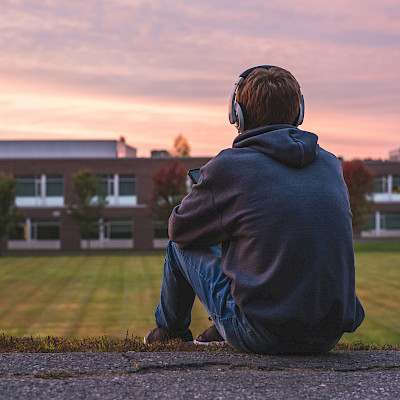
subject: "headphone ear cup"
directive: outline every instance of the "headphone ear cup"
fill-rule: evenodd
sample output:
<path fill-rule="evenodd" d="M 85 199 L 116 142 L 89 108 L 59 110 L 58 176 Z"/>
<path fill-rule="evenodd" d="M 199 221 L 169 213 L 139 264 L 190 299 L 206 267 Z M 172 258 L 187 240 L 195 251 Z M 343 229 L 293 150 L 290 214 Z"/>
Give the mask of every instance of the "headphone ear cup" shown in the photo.
<path fill-rule="evenodd" d="M 243 112 L 239 103 L 235 103 L 234 106 L 234 110 L 236 118 L 236 120 L 235 125 L 239 133 L 243 133 L 244 131 L 244 119 Z"/>
<path fill-rule="evenodd" d="M 302 93 L 301 96 L 301 100 L 299 114 L 298 119 L 296 125 L 297 126 L 301 125 L 304 119 L 304 106 L 305 108 L 304 102 L 304 98 Z"/>

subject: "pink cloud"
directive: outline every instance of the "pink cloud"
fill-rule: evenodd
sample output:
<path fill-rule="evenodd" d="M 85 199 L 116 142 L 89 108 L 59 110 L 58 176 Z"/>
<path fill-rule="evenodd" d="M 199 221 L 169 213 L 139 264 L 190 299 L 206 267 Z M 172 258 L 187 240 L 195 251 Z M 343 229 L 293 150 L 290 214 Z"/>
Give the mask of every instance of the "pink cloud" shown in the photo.
<path fill-rule="evenodd" d="M 222 0 L 218 2 L 207 0 L 193 4 L 169 0 L 135 1 L 122 0 L 54 1 L 14 1 L 0 2 L 0 83 L 3 93 L 0 114 L 0 136 L 7 139 L 14 132 L 16 136 L 24 134 L 28 138 L 38 135 L 86 134 L 94 139 L 96 135 L 118 136 L 121 132 L 146 149 L 154 142 L 168 147 L 177 133 L 181 132 L 190 139 L 193 149 L 214 154 L 222 147 L 230 146 L 233 132 L 226 119 L 226 100 L 238 73 L 251 66 L 266 63 L 280 65 L 292 71 L 302 86 L 306 99 L 306 122 L 317 131 L 321 131 L 327 144 L 340 147 L 349 155 L 363 150 L 369 156 L 377 146 L 375 130 L 380 130 L 379 143 L 388 147 L 398 141 L 397 116 L 400 105 L 399 70 L 400 5 L 396 1 L 340 0 L 329 3 L 312 0 L 270 3 L 260 0 L 241 2 Z M 337 129 L 346 132 L 361 131 L 353 134 L 360 146 L 349 143 L 348 134 L 334 135 L 335 121 L 341 121 Z M 65 98 L 67 102 L 56 109 L 49 104 L 49 98 Z M 40 109 L 22 98 L 36 95 Z M 159 108 L 170 108 L 176 111 L 169 116 L 159 112 Z M 135 103 L 147 106 L 147 111 L 135 112 Z M 386 152 L 380 147 L 375 153 L 381 156 Z M 20 100 L 11 100 L 11 94 L 18 94 Z M 326 118 L 330 115 L 335 115 L 334 121 Z"/>

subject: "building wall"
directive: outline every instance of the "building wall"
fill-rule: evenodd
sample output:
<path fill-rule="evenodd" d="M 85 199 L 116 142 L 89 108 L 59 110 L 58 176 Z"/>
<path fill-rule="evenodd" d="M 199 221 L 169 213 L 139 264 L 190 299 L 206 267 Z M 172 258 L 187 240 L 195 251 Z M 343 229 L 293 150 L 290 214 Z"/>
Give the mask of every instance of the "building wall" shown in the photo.
<path fill-rule="evenodd" d="M 17 177 L 37 175 L 38 185 L 45 183 L 49 176 L 62 175 L 63 179 L 63 198 L 60 204 L 55 205 L 47 204 L 54 202 L 54 198 L 38 198 L 34 205 L 32 204 L 18 207 L 24 212 L 26 224 L 29 231 L 24 233 L 26 240 L 8 240 L 9 249 L 36 248 L 47 248 L 67 250 L 74 250 L 87 246 L 80 239 L 76 223 L 68 216 L 67 205 L 76 203 L 77 199 L 73 189 L 71 175 L 83 170 L 88 169 L 97 175 L 109 175 L 113 178 L 123 175 L 136 175 L 136 198 L 124 197 L 125 201 L 116 204 L 113 197 L 103 213 L 105 220 L 119 220 L 130 221 L 132 225 L 133 236 L 131 240 L 122 239 L 118 240 L 102 240 L 96 239 L 91 242 L 92 247 L 112 248 L 119 245 L 124 248 L 129 247 L 137 249 L 150 249 L 154 247 L 153 221 L 148 206 L 152 198 L 152 175 L 161 165 L 166 165 L 170 158 L 146 158 L 84 159 L 21 159 L 17 160 L 5 159 L 0 160 L 0 172 Z M 59 240 L 34 239 L 34 232 L 40 232 L 40 224 L 53 223 L 50 221 L 59 221 Z M 198 168 L 208 162 L 210 158 L 195 158 L 183 157 L 178 159 L 187 169 Z M 19 197 L 18 201 L 32 202 L 31 198 L 26 199 Z M 57 231 L 58 227 L 51 227 Z"/>
<path fill-rule="evenodd" d="M 400 161 L 400 149 L 395 149 L 397 150 L 390 151 L 389 154 L 389 160 L 392 161 Z"/>
<path fill-rule="evenodd" d="M 131 224 L 132 237 L 128 239 L 107 239 L 104 235 L 91 241 L 91 247 L 149 249 L 159 246 L 165 246 L 165 239 L 154 237 L 153 220 L 148 208 L 152 195 L 152 175 L 156 169 L 168 162 L 172 158 L 145 158 L 85 159 L 0 159 L 0 172 L 17 177 L 23 175 L 37 175 L 41 184 L 50 175 L 63 175 L 63 198 L 61 204 L 57 205 L 48 204 L 45 199 L 39 199 L 36 205 L 24 206 L 20 207 L 25 214 L 25 222 L 29 232 L 25 232 L 26 240 L 8 240 L 8 249 L 31 249 L 46 248 L 68 250 L 75 250 L 86 247 L 86 241 L 81 241 L 76 223 L 68 216 L 67 205 L 76 202 L 71 175 L 83 170 L 88 169 L 98 175 L 136 175 L 136 198 L 122 204 L 112 203 L 106 207 L 103 213 L 105 221 L 121 221 L 125 224 Z M 366 217 L 367 222 L 362 234 L 365 237 L 400 237 L 400 162 L 390 161 L 384 162 L 370 161 L 365 163 L 374 174 L 376 186 L 384 189 L 373 194 L 374 205 L 372 214 Z M 44 240 L 33 237 L 27 238 L 36 229 L 40 232 L 40 224 L 45 224 L 55 220 L 60 226 L 51 228 L 60 231 L 58 240 Z M 195 158 L 183 157 L 178 159 L 187 169 L 198 168 L 207 163 L 211 158 Z M 55 201 L 51 199 L 50 203 Z"/>
<path fill-rule="evenodd" d="M 362 234 L 363 237 L 400 237 L 400 161 L 366 161 L 365 164 L 372 172 L 374 176 L 375 189 L 372 197 L 373 203 L 371 215 L 365 217 L 366 222 Z"/>

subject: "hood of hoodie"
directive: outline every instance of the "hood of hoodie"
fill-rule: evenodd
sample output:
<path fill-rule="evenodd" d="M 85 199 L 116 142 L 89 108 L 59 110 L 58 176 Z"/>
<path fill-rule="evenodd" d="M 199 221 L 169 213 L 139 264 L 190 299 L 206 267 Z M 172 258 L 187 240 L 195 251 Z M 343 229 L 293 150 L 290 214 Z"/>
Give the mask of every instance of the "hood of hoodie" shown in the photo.
<path fill-rule="evenodd" d="M 284 125 L 270 125 L 246 131 L 238 136 L 233 143 L 233 148 L 251 148 L 293 168 L 302 168 L 308 165 L 314 161 L 318 155 L 319 149 L 318 140 L 318 136 L 309 132 L 300 130 L 296 127 L 291 125 Z"/>

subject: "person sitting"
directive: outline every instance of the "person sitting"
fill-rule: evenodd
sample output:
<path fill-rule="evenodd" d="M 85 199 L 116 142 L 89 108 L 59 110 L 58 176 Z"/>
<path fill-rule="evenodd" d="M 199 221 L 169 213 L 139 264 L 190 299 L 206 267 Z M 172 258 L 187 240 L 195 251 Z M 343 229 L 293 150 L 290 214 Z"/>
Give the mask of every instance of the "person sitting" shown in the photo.
<path fill-rule="evenodd" d="M 189 193 L 173 211 L 169 220 L 169 242 L 167 247 L 159 302 L 155 312 L 156 328 L 146 334 L 145 343 L 179 338 L 185 341 L 194 340 L 190 328 L 192 307 L 196 294 L 214 322 L 211 328 L 199 335 L 194 342 L 203 344 L 225 341 L 240 352 L 261 353 L 326 352 L 333 348 L 345 332 L 352 332 L 362 323 L 364 312 L 355 292 L 355 275 L 351 213 L 346 185 L 344 181 L 340 162 L 334 155 L 318 146 L 318 135 L 298 129 L 304 117 L 304 100 L 298 82 L 288 70 L 274 66 L 258 66 L 245 71 L 236 82 L 229 103 L 230 122 L 236 125 L 239 135 L 235 138 L 232 148 L 225 149 L 200 169 L 200 177 Z"/>

